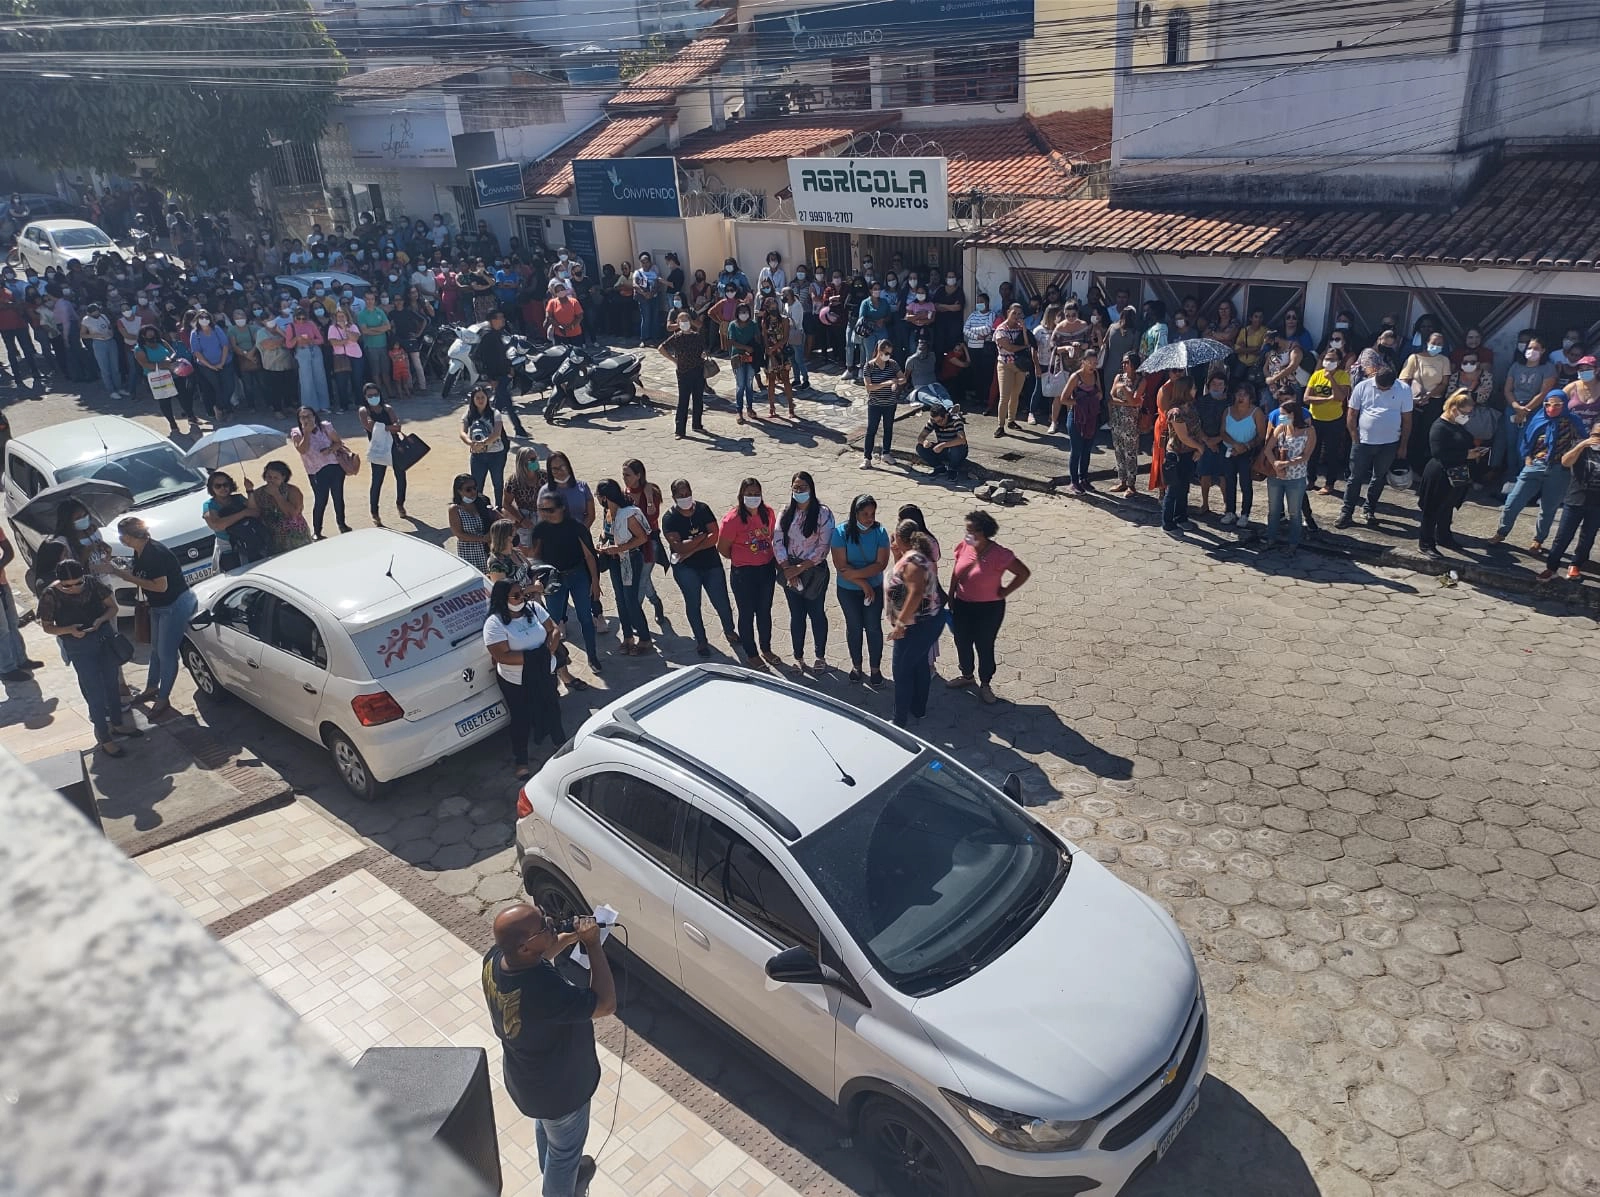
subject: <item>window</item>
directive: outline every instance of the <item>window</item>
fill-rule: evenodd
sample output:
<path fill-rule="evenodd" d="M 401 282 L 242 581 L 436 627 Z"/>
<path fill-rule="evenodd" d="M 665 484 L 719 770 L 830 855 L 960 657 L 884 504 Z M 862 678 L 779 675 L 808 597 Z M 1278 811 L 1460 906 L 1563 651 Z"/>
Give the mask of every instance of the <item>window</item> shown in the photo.
<path fill-rule="evenodd" d="M 912 108 L 926 105 L 932 101 L 931 75 L 928 62 L 920 58 L 903 61 L 884 61 L 881 68 L 881 76 L 885 90 L 885 106 L 891 108 Z"/>
<path fill-rule="evenodd" d="M 1332 311 L 1349 310 L 1353 317 L 1353 330 L 1357 335 L 1357 344 L 1369 344 L 1381 328 L 1384 317 L 1393 317 L 1396 328 L 1409 331 L 1411 324 L 1412 295 L 1409 289 L 1393 287 L 1354 287 L 1341 285 L 1334 289 Z"/>
<path fill-rule="evenodd" d="M 109 458 L 96 458 L 61 469 L 58 481 L 92 478 L 125 486 L 133 494 L 133 506 L 137 509 L 181 495 L 198 492 L 204 487 L 205 474 L 186 461 L 172 444 L 164 442 Z"/>
<path fill-rule="evenodd" d="M 614 829 L 633 846 L 672 872 L 679 871 L 682 831 L 688 807 L 682 799 L 657 786 L 626 774 L 609 772 L 593 775 L 582 780 L 573 793 L 577 801 Z"/>
<path fill-rule="evenodd" d="M 934 103 L 945 104 L 1017 102 L 1020 62 L 1018 42 L 975 46 L 940 46 L 935 52 L 933 75 Z"/>
<path fill-rule="evenodd" d="M 1180 8 L 1174 10 L 1168 17 L 1166 28 L 1165 65 L 1186 65 L 1190 60 L 1191 20 L 1187 11 Z"/>
<path fill-rule="evenodd" d="M 326 648 L 318 627 L 310 617 L 298 608 L 280 599 L 275 604 L 271 642 L 274 647 L 324 668 L 327 664 Z"/>
<path fill-rule="evenodd" d="M 1284 313 L 1291 308 L 1303 312 L 1304 307 L 1305 287 L 1301 284 L 1250 284 L 1246 289 L 1246 300 L 1244 308 L 1238 314 L 1241 321 L 1247 320 L 1249 312 L 1258 308 L 1263 310 L 1267 328 L 1279 328 Z"/>
<path fill-rule="evenodd" d="M 29 498 L 45 488 L 46 480 L 42 473 L 20 457 L 13 455 L 9 461 L 8 472 L 12 482 Z"/>
<path fill-rule="evenodd" d="M 813 918 L 785 878 L 768 859 L 735 832 L 711 816 L 696 811 L 697 844 L 690 881 L 696 888 L 786 947 L 804 946 L 818 952 L 820 934 Z"/>
<path fill-rule="evenodd" d="M 315 142 L 283 141 L 273 145 L 273 155 L 269 177 L 273 186 L 286 188 L 307 187 L 322 188 L 323 176 Z"/>
<path fill-rule="evenodd" d="M 1559 347 L 1566 330 L 1573 328 L 1582 329 L 1585 345 L 1593 345 L 1600 341 L 1600 302 L 1592 299 L 1573 299 L 1549 297 L 1538 300 L 1534 325 L 1544 337 L 1547 349 Z"/>
<path fill-rule="evenodd" d="M 868 58 L 863 57 L 833 59 L 831 63 L 832 79 L 831 96 L 832 102 L 824 107 L 840 110 L 863 110 L 871 108 L 870 70 Z"/>
<path fill-rule="evenodd" d="M 1541 48 L 1575 48 L 1600 45 L 1600 22 L 1596 21 L 1592 0 L 1545 0 L 1542 23 Z"/>
<path fill-rule="evenodd" d="M 263 623 L 268 610 L 263 592 L 252 586 L 243 586 L 227 592 L 214 606 L 212 612 L 215 621 L 245 635 L 265 640 Z"/>

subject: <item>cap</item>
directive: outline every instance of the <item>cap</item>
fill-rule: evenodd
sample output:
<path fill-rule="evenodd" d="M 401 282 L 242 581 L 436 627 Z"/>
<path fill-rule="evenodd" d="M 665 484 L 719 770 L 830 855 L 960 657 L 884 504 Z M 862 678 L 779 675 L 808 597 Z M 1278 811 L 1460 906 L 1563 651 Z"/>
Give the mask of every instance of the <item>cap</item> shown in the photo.
<path fill-rule="evenodd" d="M 1580 367 L 1585 366 L 1596 366 L 1597 360 L 1593 355 L 1587 355 L 1577 360 L 1575 364 Z"/>

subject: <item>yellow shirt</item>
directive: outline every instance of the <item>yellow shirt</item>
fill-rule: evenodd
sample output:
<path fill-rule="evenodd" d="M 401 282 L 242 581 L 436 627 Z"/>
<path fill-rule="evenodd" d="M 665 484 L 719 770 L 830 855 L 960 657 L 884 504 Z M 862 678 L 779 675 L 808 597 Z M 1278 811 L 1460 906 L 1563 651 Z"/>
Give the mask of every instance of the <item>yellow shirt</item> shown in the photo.
<path fill-rule="evenodd" d="M 1335 396 L 1334 389 L 1336 385 L 1348 392 L 1351 378 L 1345 369 L 1337 369 L 1331 373 L 1325 369 L 1319 368 L 1311 376 L 1307 385 L 1307 395 L 1309 411 L 1312 419 L 1318 421 L 1328 421 L 1338 419 L 1344 415 L 1344 402 Z"/>
<path fill-rule="evenodd" d="M 1240 331 L 1235 346 L 1237 356 L 1242 365 L 1254 366 L 1258 361 L 1269 330 L 1264 326 L 1259 329 L 1253 329 L 1247 325 Z"/>

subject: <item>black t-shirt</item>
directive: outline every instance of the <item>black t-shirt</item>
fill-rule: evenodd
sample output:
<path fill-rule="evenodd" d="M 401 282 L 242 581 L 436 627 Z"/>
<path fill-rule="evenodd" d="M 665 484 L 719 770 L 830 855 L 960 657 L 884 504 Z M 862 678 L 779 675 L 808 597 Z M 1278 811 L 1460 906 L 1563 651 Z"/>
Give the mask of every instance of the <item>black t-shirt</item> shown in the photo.
<path fill-rule="evenodd" d="M 488 328 L 482 335 L 478 349 L 479 360 L 487 377 L 491 379 L 498 379 L 511 373 L 507 345 L 507 332 Z"/>
<path fill-rule="evenodd" d="M 600 1068 L 594 1043 L 593 1018 L 598 996 L 592 989 L 581 989 L 567 981 L 549 961 L 515 972 L 505 970 L 499 947 L 491 948 L 483 958 L 482 983 L 494 1030 L 502 1041 L 504 1082 L 508 1093 L 522 1115 L 550 1119 L 570 1114 L 590 1101 L 600 1082 Z"/>
<path fill-rule="evenodd" d="M 691 512 L 685 514 L 674 502 L 670 510 L 661 517 L 660 528 L 663 538 L 674 533 L 682 540 L 687 540 L 709 529 L 715 535 L 720 525 L 713 512 L 705 503 L 696 501 Z M 720 568 L 720 557 L 713 538 L 712 543 L 678 563 L 697 570 Z"/>
<path fill-rule="evenodd" d="M 175 603 L 188 588 L 177 558 L 166 546 L 152 539 L 147 542 L 141 552 L 134 557 L 130 572 L 141 579 L 167 578 L 167 588 L 160 592 L 145 590 L 141 591 L 143 598 L 154 608 L 164 608 Z"/>
<path fill-rule="evenodd" d="M 562 572 L 582 567 L 586 564 L 583 548 L 588 547 L 592 553 L 592 541 L 588 529 L 569 514 L 558 523 L 541 520 L 530 532 L 530 547 L 540 561 Z"/>
<path fill-rule="evenodd" d="M 1600 452 L 1586 446 L 1573 464 L 1568 491 L 1564 500 L 1564 506 L 1595 508 L 1600 506 Z"/>

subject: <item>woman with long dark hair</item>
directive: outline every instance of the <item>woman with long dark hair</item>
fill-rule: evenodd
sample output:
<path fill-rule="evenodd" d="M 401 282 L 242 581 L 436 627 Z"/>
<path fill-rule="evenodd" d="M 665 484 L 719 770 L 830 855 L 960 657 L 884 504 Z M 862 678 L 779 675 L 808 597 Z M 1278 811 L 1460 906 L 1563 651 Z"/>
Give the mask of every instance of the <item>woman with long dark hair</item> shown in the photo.
<path fill-rule="evenodd" d="M 660 487 L 649 481 L 645 465 L 638 458 L 630 458 L 623 463 L 621 479 L 628 501 L 642 513 L 649 527 L 649 537 L 642 549 L 645 565 L 639 594 L 641 610 L 647 601 L 652 605 L 658 625 L 664 623 L 665 617 L 664 607 L 654 585 L 652 567 L 658 565 L 666 568 L 665 553 L 661 550 L 660 527 L 663 499 Z"/>
<path fill-rule="evenodd" d="M 653 641 L 643 615 L 640 594 L 648 566 L 642 550 L 648 542 L 650 528 L 642 512 L 630 502 L 620 483 L 608 477 L 595 486 L 595 494 L 605 506 L 607 533 L 597 552 L 609 569 L 618 606 L 618 617 L 622 632 L 622 654 L 639 655 L 651 650 Z"/>
<path fill-rule="evenodd" d="M 521 781 L 532 775 L 529 766 L 529 740 L 537 744 L 547 739 L 553 748 L 565 741 L 556 682 L 554 654 L 560 643 L 560 630 L 545 608 L 530 600 L 521 584 L 504 578 L 493 584 L 489 600 L 489 614 L 483 629 L 483 640 L 495 664 L 497 679 L 508 711 L 508 730 L 516 778 Z"/>
<path fill-rule="evenodd" d="M 774 584 L 774 546 L 775 520 L 773 511 L 764 504 L 760 480 L 750 476 L 741 482 L 735 504 L 723 517 L 719 528 L 718 549 L 731 563 L 730 582 L 737 612 L 740 647 L 751 665 L 763 659 L 772 664 L 780 663 L 771 647 L 771 613 Z"/>
<path fill-rule="evenodd" d="M 118 660 L 113 651 L 118 604 L 110 587 L 89 573 L 79 561 L 67 558 L 55 567 L 54 578 L 40 593 L 37 609 L 41 631 L 59 638 L 64 659 L 74 669 L 100 750 L 113 758 L 125 754 L 113 736 L 141 737 L 143 732 L 125 718 L 121 701 Z"/>
<path fill-rule="evenodd" d="M 314 496 L 312 528 L 315 539 L 323 539 L 322 527 L 327 506 L 331 499 L 339 532 L 352 531 L 346 522 L 344 495 L 345 472 L 339 458 L 339 450 L 343 448 L 342 440 L 330 421 L 320 421 L 314 408 L 302 406 L 297 411 L 297 425 L 289 434 L 291 444 L 301 456 L 302 463 L 311 482 Z"/>
<path fill-rule="evenodd" d="M 457 542 L 458 555 L 481 571 L 486 570 L 488 562 L 488 532 L 499 513 L 479 491 L 479 484 L 469 473 L 455 476 L 452 488 L 452 502 L 448 515 L 450 530 Z"/>
<path fill-rule="evenodd" d="M 902 520 L 897 527 L 890 552 L 896 558 L 889 571 L 885 595 L 891 620 L 890 638 L 893 642 L 894 723 L 904 729 L 912 718 L 921 719 L 926 713 L 932 674 L 931 654 L 944 626 L 942 594 L 938 582 L 933 543 L 913 520 Z"/>
<path fill-rule="evenodd" d="M 833 540 L 835 521 L 832 511 L 818 499 L 812 474 L 801 470 L 792 476 L 790 501 L 779 521 L 779 534 L 774 540 L 774 554 L 790 616 L 790 631 L 796 670 L 803 670 L 806 626 L 809 619 L 815 651 L 813 669 L 819 673 L 826 669 L 826 650 L 829 627 L 825 607 L 830 572 L 827 564 Z"/>
<path fill-rule="evenodd" d="M 857 683 L 863 679 L 863 638 L 867 648 L 871 685 L 881 685 L 884 680 L 881 670 L 883 646 L 882 616 L 883 608 L 883 577 L 889 563 L 889 535 L 877 519 L 877 502 L 871 494 L 860 494 L 852 500 L 846 524 L 834 528 L 831 544 L 832 561 L 836 572 L 836 596 L 845 618 L 847 649 L 852 663 L 848 679 Z"/>
<path fill-rule="evenodd" d="M 1280 405 L 1281 419 L 1268 432 L 1264 451 L 1273 472 L 1267 479 L 1268 503 L 1266 547 L 1270 548 L 1282 543 L 1281 529 L 1285 513 L 1289 519 L 1288 545 L 1291 555 L 1297 551 L 1303 526 L 1302 506 L 1307 485 L 1308 463 L 1315 446 L 1316 433 L 1302 400 L 1291 392 Z"/>

